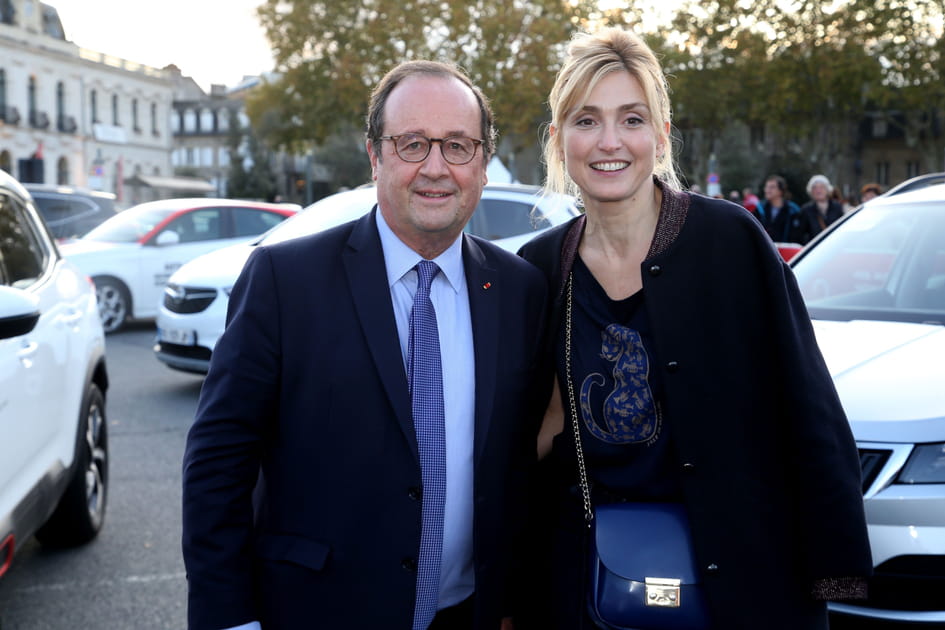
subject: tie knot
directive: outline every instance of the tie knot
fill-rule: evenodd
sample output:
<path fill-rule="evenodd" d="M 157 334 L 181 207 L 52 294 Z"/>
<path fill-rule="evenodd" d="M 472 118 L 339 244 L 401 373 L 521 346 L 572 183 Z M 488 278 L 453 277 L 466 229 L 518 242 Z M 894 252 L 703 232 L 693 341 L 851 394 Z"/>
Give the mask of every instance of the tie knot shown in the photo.
<path fill-rule="evenodd" d="M 426 260 L 421 260 L 416 267 L 417 269 L 419 278 L 418 283 L 418 287 L 422 288 L 425 292 L 429 292 L 430 287 L 434 278 L 440 270 L 436 263 Z"/>

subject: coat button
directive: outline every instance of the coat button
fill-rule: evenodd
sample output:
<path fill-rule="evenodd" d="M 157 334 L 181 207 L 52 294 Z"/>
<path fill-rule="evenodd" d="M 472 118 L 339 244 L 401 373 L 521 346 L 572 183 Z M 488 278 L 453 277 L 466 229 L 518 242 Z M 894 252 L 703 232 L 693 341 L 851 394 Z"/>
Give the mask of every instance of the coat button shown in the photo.
<path fill-rule="evenodd" d="M 682 464 L 682 468 L 685 473 L 693 473 L 695 470 L 695 465 L 690 462 L 686 462 Z"/>
<path fill-rule="evenodd" d="M 679 365 L 677 361 L 670 361 L 666 364 L 666 368 L 668 372 L 672 373 L 676 373 L 679 369 Z"/>
<path fill-rule="evenodd" d="M 649 268 L 649 272 L 651 276 L 658 276 L 661 274 L 662 270 L 660 265 L 653 265 Z"/>
<path fill-rule="evenodd" d="M 713 563 L 711 563 L 706 567 L 706 571 L 714 573 L 714 572 L 718 572 L 719 568 L 717 564 Z"/>
<path fill-rule="evenodd" d="M 422 498 L 422 490 L 418 487 L 412 487 L 408 489 L 408 497 L 416 502 Z"/>
<path fill-rule="evenodd" d="M 416 571 L 416 561 L 412 558 L 407 557 L 403 559 L 401 563 L 402 568 L 408 571 L 412 572 Z"/>

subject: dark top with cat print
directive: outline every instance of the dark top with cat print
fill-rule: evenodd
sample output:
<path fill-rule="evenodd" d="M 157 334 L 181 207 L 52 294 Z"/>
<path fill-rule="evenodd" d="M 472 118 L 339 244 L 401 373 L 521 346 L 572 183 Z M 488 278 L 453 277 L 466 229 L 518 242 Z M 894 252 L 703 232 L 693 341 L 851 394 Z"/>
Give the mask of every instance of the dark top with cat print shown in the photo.
<path fill-rule="evenodd" d="M 642 290 L 622 300 L 611 300 L 579 256 L 573 267 L 573 293 L 571 374 L 585 460 L 594 491 L 594 502 L 624 499 L 639 501 L 679 501 L 681 493 L 680 481 L 673 462 L 671 438 L 660 408 L 663 392 L 662 383 L 653 357 L 649 322 Z M 568 447 L 573 449 L 573 425 L 565 387 L 566 423 L 561 439 L 567 436 Z M 564 370 L 565 339 L 562 325 L 558 365 Z"/>

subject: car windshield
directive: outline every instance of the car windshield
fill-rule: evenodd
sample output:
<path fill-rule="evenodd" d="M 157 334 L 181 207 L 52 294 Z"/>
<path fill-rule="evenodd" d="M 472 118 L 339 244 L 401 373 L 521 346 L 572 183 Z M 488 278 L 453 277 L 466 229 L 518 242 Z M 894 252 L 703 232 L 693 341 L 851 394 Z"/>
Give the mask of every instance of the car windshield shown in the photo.
<path fill-rule="evenodd" d="M 793 268 L 811 316 L 816 319 L 847 320 L 859 319 L 945 324 L 945 202 L 923 203 L 866 205 L 806 251 Z"/>
<path fill-rule="evenodd" d="M 365 188 L 327 197 L 309 206 L 302 211 L 290 217 L 267 232 L 258 240 L 257 244 L 270 245 L 310 234 L 354 220 L 371 210 L 376 202 L 376 194 L 374 188 Z"/>
<path fill-rule="evenodd" d="M 139 207 L 123 211 L 88 232 L 82 239 L 86 240 L 121 243 L 131 243 L 139 240 L 175 211 L 172 209 Z"/>

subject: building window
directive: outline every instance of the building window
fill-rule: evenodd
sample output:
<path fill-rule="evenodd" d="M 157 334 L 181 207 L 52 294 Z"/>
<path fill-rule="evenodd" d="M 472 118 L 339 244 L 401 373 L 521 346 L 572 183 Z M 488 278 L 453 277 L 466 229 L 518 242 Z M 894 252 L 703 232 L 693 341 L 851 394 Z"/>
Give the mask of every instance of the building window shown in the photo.
<path fill-rule="evenodd" d="M 133 129 L 136 133 L 140 133 L 141 129 L 139 125 L 138 104 L 138 99 L 132 99 L 131 107 L 132 109 L 132 125 Z"/>
<path fill-rule="evenodd" d="M 220 110 L 217 117 L 218 131 L 225 132 L 229 130 L 231 114 L 229 110 Z"/>
<path fill-rule="evenodd" d="M 213 112 L 208 109 L 202 109 L 200 116 L 199 128 L 202 133 L 212 133 L 215 129 Z"/>
<path fill-rule="evenodd" d="M 889 185 L 889 175 L 890 167 L 889 162 L 876 162 L 876 176 L 875 178 L 876 182 L 885 187 Z"/>
<path fill-rule="evenodd" d="M 4 151 L 0 151 L 0 169 L 8 173 L 8 174 L 12 174 L 12 158 L 10 152 L 6 150 L 2 150 Z"/>
<path fill-rule="evenodd" d="M 65 185 L 69 184 L 69 167 L 68 160 L 64 157 L 60 157 L 57 163 L 57 185 Z"/>
<path fill-rule="evenodd" d="M 98 104 L 97 91 L 93 89 L 90 94 L 90 100 L 91 120 L 93 124 L 99 123 L 98 110 Z"/>
<path fill-rule="evenodd" d="M 189 166 L 195 165 L 195 161 L 194 150 L 192 147 L 188 147 L 186 150 L 185 164 Z"/>
<path fill-rule="evenodd" d="M 915 161 L 908 161 L 906 164 L 906 169 L 907 173 L 906 178 L 909 179 L 916 177 L 920 174 L 920 167 L 919 162 Z"/>
<path fill-rule="evenodd" d="M 875 138 L 886 138 L 888 131 L 888 125 L 886 119 L 882 118 L 874 118 L 872 122 L 872 136 Z"/>
<path fill-rule="evenodd" d="M 159 135 L 158 124 L 157 104 L 153 102 L 150 106 L 150 110 L 151 126 L 152 135 L 157 136 Z"/>
<path fill-rule="evenodd" d="M 28 109 L 30 121 L 35 120 L 37 109 L 37 100 L 36 93 L 37 89 L 35 77 L 31 76 L 29 79 L 28 90 Z"/>
<path fill-rule="evenodd" d="M 0 110 L 5 110 L 6 106 L 6 78 L 4 69 L 0 69 Z"/>
<path fill-rule="evenodd" d="M 112 123 L 115 127 L 120 125 L 119 112 L 119 99 L 117 94 L 112 95 Z"/>
<path fill-rule="evenodd" d="M 183 131 L 186 133 L 193 133 L 197 131 L 197 116 L 193 110 L 188 109 L 184 111 L 183 118 Z"/>

